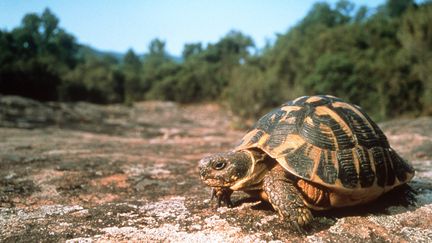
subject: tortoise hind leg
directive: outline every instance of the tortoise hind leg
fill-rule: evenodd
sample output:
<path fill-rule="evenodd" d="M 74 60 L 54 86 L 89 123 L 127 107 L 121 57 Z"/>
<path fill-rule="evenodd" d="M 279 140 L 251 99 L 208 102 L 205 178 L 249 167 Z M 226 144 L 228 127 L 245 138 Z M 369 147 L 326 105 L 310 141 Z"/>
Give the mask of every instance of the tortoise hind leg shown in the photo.
<path fill-rule="evenodd" d="M 263 188 L 267 195 L 269 200 L 273 207 L 279 214 L 282 220 L 286 220 L 300 232 L 304 232 L 303 227 L 308 225 L 312 221 L 313 217 L 310 210 L 306 206 L 303 201 L 303 198 L 300 192 L 286 176 L 286 172 L 281 166 L 277 165 L 265 176 Z"/>

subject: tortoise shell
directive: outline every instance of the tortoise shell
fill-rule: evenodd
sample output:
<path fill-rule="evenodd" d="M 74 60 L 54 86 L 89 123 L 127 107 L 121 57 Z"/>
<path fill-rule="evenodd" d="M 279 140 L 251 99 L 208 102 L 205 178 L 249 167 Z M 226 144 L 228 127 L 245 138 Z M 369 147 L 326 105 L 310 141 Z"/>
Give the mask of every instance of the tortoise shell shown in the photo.
<path fill-rule="evenodd" d="M 256 149 L 261 150 L 279 162 L 282 167 L 292 174 L 307 181 L 338 191 L 344 191 L 353 195 L 361 191 L 364 195 L 370 192 L 371 196 L 364 196 L 365 201 L 370 200 L 391 189 L 410 180 L 414 174 L 413 168 L 390 147 L 387 138 L 381 130 L 360 107 L 343 101 L 333 96 L 323 95 L 321 96 L 304 96 L 284 104 L 260 118 L 252 130 L 247 133 L 235 150 Z"/>

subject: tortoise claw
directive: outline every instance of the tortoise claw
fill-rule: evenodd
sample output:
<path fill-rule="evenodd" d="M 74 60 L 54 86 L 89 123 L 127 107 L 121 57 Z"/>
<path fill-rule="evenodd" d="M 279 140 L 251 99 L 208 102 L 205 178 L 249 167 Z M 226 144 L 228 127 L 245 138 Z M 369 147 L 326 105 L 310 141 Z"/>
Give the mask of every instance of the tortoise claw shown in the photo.
<path fill-rule="evenodd" d="M 233 191 L 228 188 L 212 188 L 211 197 L 210 201 L 211 199 L 212 201 L 215 197 L 217 201 L 217 208 L 221 207 L 223 201 L 224 204 L 225 203 L 226 206 L 230 208 L 233 207 L 233 204 L 230 198 L 231 195 Z"/>
<path fill-rule="evenodd" d="M 210 201 L 211 201 L 215 198 L 216 194 L 216 189 L 214 188 L 212 188 L 211 192 L 211 196 Z"/>
<path fill-rule="evenodd" d="M 305 235 L 307 233 L 304 228 L 300 226 L 297 222 L 294 221 L 290 223 L 291 227 L 295 229 L 298 233 Z"/>

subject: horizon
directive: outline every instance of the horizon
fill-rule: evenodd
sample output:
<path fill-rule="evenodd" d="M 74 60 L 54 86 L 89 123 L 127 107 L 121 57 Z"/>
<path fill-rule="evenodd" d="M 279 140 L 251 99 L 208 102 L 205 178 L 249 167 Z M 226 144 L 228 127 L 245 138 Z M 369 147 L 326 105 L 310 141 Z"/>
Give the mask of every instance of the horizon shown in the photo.
<path fill-rule="evenodd" d="M 75 37 L 78 43 L 106 52 L 126 53 L 129 48 L 140 54 L 147 52 L 149 43 L 156 38 L 165 41 L 167 54 L 180 57 L 185 44 L 199 42 L 206 46 L 210 43 L 215 43 L 232 30 L 239 31 L 253 39 L 257 49 L 261 49 L 268 43 L 272 43 L 275 39 L 277 34 L 285 33 L 302 19 L 316 2 L 311 0 L 299 2 L 289 1 L 272 1 L 270 5 L 260 1 L 238 1 L 230 2 L 226 0 L 216 2 L 184 1 L 159 1 L 155 2 L 145 1 L 129 1 L 125 2 L 115 1 L 108 2 L 99 0 L 90 2 L 81 0 L 72 2 L 48 0 L 14 1 L 9 0 L 0 2 L 0 9 L 3 14 L 0 17 L 0 29 L 9 31 L 19 26 L 25 14 L 32 13 L 41 14 L 45 8 L 49 8 L 59 19 L 59 26 Z M 356 7 L 365 5 L 372 9 L 384 3 L 384 0 L 373 0 L 361 1 L 352 1 Z M 332 0 L 327 2 L 333 6 L 338 1 Z M 95 16 L 95 8 L 99 11 Z"/>

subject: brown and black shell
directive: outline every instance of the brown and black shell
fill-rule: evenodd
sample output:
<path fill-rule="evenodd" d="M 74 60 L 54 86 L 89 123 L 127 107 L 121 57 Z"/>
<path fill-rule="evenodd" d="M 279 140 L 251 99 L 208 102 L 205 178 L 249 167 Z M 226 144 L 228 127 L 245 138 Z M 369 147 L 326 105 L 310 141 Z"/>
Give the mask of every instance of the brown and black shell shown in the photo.
<path fill-rule="evenodd" d="M 252 130 L 245 135 L 240 145 L 234 150 L 254 149 L 260 149 L 276 160 L 288 171 L 296 176 L 335 190 L 355 191 L 359 189 L 367 193 L 370 188 L 378 189 L 383 192 L 391 189 L 410 180 L 414 174 L 413 168 L 390 147 L 387 138 L 381 130 L 360 107 L 345 102 L 333 96 L 324 95 L 320 96 L 304 96 L 284 104 L 260 118 Z"/>

